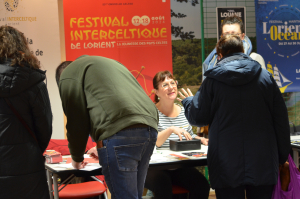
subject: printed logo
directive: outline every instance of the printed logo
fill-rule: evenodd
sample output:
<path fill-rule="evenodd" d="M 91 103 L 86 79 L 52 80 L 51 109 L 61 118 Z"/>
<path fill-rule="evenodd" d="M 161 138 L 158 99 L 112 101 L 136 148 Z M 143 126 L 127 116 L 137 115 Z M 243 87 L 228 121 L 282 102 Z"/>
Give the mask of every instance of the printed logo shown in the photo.
<path fill-rule="evenodd" d="M 283 93 L 284 93 L 287 87 L 293 83 L 294 82 L 292 82 L 288 79 L 281 73 L 275 63 L 274 67 L 273 68 L 270 62 L 267 65 L 267 69 L 273 76 L 273 77 L 277 84 L 282 94 Z"/>
<path fill-rule="evenodd" d="M 7 11 L 13 12 L 18 8 L 19 0 L 4 0 L 4 4 Z"/>
<path fill-rule="evenodd" d="M 262 23 L 263 27 L 262 31 L 264 37 L 265 45 L 267 45 L 271 52 L 280 57 L 285 58 L 289 58 L 295 56 L 300 53 L 300 51 L 294 49 L 300 49 L 294 46 L 300 46 L 300 10 L 292 5 L 285 4 L 278 7 L 274 7 L 272 10 L 268 11 L 268 15 L 266 15 Z"/>

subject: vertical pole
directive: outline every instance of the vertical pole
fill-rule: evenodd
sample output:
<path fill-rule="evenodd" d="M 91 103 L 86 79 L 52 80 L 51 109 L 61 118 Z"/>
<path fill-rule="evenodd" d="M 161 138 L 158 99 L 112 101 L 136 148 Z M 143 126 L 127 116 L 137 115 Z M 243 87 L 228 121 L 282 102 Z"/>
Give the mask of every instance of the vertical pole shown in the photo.
<path fill-rule="evenodd" d="M 209 167 L 205 166 L 205 177 L 209 183 L 210 185 L 209 179 L 208 168 Z"/>
<path fill-rule="evenodd" d="M 48 186 L 50 197 L 50 199 L 53 199 L 53 188 L 52 187 L 53 183 L 52 176 L 51 172 L 47 169 L 46 168 L 47 172 L 47 176 Z"/>
<path fill-rule="evenodd" d="M 200 8 L 201 14 L 200 12 L 201 20 L 201 43 L 202 59 L 202 63 L 204 62 L 205 58 L 205 52 L 204 37 L 204 20 L 203 5 L 203 0 L 200 0 Z"/>
<path fill-rule="evenodd" d="M 54 195 L 54 199 L 59 199 L 58 187 L 58 183 L 57 178 L 58 178 L 57 174 L 53 174 L 53 185 Z"/>

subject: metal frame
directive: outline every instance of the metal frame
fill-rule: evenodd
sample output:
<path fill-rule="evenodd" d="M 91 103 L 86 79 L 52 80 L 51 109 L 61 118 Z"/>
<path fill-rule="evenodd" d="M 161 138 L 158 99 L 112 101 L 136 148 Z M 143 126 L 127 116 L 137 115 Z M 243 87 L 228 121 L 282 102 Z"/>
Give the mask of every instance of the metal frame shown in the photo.
<path fill-rule="evenodd" d="M 59 192 L 69 184 L 76 176 L 73 174 L 70 176 L 59 185 L 58 182 L 58 175 L 50 170 L 46 168 L 47 174 L 48 186 L 50 197 L 50 199 L 59 199 Z M 92 178 L 96 181 L 97 181 L 103 184 L 104 186 L 104 183 L 100 180 L 94 176 L 89 176 Z M 103 194 L 105 199 L 108 199 L 107 192 L 106 190 Z M 100 199 L 101 195 L 99 195 L 99 199 Z M 52 187 L 53 185 L 53 189 Z"/>

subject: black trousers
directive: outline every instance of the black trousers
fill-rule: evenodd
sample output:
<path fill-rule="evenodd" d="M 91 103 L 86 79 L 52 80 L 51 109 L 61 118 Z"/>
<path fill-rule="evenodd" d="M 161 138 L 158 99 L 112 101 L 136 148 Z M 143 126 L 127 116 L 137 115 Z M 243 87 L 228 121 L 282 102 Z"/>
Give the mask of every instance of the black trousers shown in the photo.
<path fill-rule="evenodd" d="M 209 184 L 205 177 L 195 168 L 181 168 L 174 170 L 148 170 L 148 171 L 145 183 L 145 188 L 151 190 L 154 194 L 154 199 L 172 199 L 172 184 L 177 185 L 186 189 L 189 190 L 189 199 L 208 199 L 210 188 Z"/>
<path fill-rule="evenodd" d="M 217 188 L 215 189 L 216 197 L 219 199 L 245 199 L 245 195 L 247 198 L 248 199 L 271 199 L 274 186 L 274 185 L 257 186 L 253 186 L 248 185 L 244 186 L 240 186 L 235 188 Z"/>

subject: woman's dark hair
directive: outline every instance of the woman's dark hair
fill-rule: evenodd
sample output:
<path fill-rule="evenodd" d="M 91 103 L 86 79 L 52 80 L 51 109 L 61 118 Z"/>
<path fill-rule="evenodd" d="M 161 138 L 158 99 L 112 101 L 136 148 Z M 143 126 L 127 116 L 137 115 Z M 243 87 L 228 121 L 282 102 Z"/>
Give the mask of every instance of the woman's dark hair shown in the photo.
<path fill-rule="evenodd" d="M 24 63 L 28 63 L 31 67 L 36 69 L 40 68 L 40 64 L 37 58 L 31 53 L 29 48 L 28 43 L 23 33 L 12 27 L 5 25 L 4 25 L 0 27 L 0 62 L 4 62 L 8 59 L 12 60 L 11 61 L 11 65 L 16 65 L 24 66 Z"/>
<path fill-rule="evenodd" d="M 170 71 L 166 70 L 167 71 L 161 71 L 156 74 L 153 79 L 153 88 L 157 90 L 158 90 L 158 87 L 159 83 L 163 81 L 167 78 L 174 79 L 174 78 Z M 159 102 L 158 96 L 155 93 L 155 97 L 154 102 L 157 103 Z"/>
<path fill-rule="evenodd" d="M 236 35 L 227 35 L 225 36 L 220 38 L 220 39 L 216 46 L 217 54 L 220 55 L 225 56 L 229 54 L 234 53 L 240 52 L 244 53 L 243 44 L 243 43 L 240 37 Z"/>

